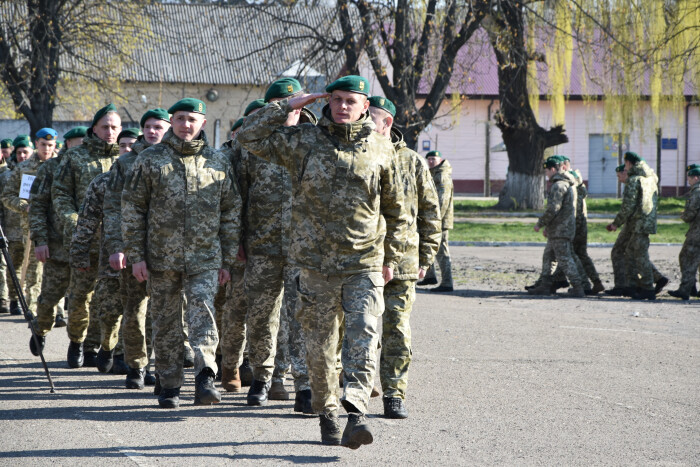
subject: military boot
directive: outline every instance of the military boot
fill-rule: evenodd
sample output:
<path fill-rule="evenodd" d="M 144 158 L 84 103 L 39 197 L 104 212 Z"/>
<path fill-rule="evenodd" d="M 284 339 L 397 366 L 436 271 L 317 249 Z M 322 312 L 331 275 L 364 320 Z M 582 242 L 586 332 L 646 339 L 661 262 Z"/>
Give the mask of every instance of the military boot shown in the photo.
<path fill-rule="evenodd" d="M 532 289 L 528 290 L 528 294 L 533 295 L 541 295 L 546 296 L 551 295 L 555 293 L 552 289 L 552 285 L 553 284 L 541 282 L 539 286 Z"/>
<path fill-rule="evenodd" d="M 663 276 L 657 281 L 656 281 L 654 290 L 656 295 L 657 294 L 662 291 L 665 286 L 669 283 L 669 279 L 667 277 Z"/>
<path fill-rule="evenodd" d="M 605 295 L 612 296 L 620 296 L 618 297 L 624 296 L 624 288 L 622 287 L 615 287 L 611 289 L 609 289 L 604 291 Z"/>
<path fill-rule="evenodd" d="M 221 399 L 221 393 L 214 387 L 215 373 L 211 368 L 205 366 L 195 378 L 195 392 L 194 405 L 211 405 L 220 403 Z"/>
<path fill-rule="evenodd" d="M 150 386 L 154 386 L 156 383 L 156 376 L 147 369 L 145 372 L 144 379 L 144 384 Z"/>
<path fill-rule="evenodd" d="M 268 395 L 269 400 L 289 400 L 290 396 L 288 391 L 285 388 L 283 382 L 272 382 Z"/>
<path fill-rule="evenodd" d="M 538 278 L 534 284 L 525 286 L 525 290 L 528 291 L 532 289 L 537 288 L 540 284 L 541 286 L 541 280 L 539 279 Z"/>
<path fill-rule="evenodd" d="M 253 373 L 249 363 L 249 358 L 245 357 L 239 369 L 239 375 L 241 382 L 241 386 L 251 386 L 253 379 Z"/>
<path fill-rule="evenodd" d="M 127 375 L 129 370 L 128 366 L 124 360 L 124 354 L 114 355 L 113 365 L 111 369 L 111 374 L 122 375 Z"/>
<path fill-rule="evenodd" d="M 219 354 L 215 356 L 215 362 L 217 366 L 217 370 L 215 380 L 219 382 L 223 381 L 222 380 L 222 356 L 223 355 Z"/>
<path fill-rule="evenodd" d="M 383 397 L 384 413 L 385 417 L 392 419 L 404 419 L 408 417 L 408 413 L 404 403 L 403 399 L 396 397 Z"/>
<path fill-rule="evenodd" d="M 83 343 L 77 343 L 70 341 L 67 354 L 67 361 L 70 368 L 79 368 L 83 366 L 84 360 Z"/>
<path fill-rule="evenodd" d="M 162 387 L 161 387 L 159 375 L 156 372 L 155 378 L 155 382 L 154 387 L 153 394 L 157 396 L 160 395 L 161 391 L 162 391 Z"/>
<path fill-rule="evenodd" d="M 551 286 L 551 289 L 554 294 L 558 289 L 563 288 L 569 287 L 570 283 L 566 280 L 560 280 L 558 281 L 554 281 Z"/>
<path fill-rule="evenodd" d="M 252 406 L 263 406 L 267 405 L 268 401 L 268 394 L 271 383 L 259 381 L 254 379 L 250 387 L 247 397 L 247 405 Z"/>
<path fill-rule="evenodd" d="M 101 348 L 100 349 L 97 354 L 96 361 L 96 365 L 98 370 L 102 373 L 109 373 L 113 367 L 114 357 L 114 349 L 108 351 Z"/>
<path fill-rule="evenodd" d="M 690 299 L 690 294 L 684 290 L 680 288 L 676 289 L 678 290 L 669 290 L 668 293 L 670 296 L 682 299 L 682 300 L 686 301 Z"/>
<path fill-rule="evenodd" d="M 95 351 L 84 351 L 84 361 L 83 366 L 86 367 L 96 367 L 97 365 L 97 352 Z"/>
<path fill-rule="evenodd" d="M 567 294 L 568 296 L 576 298 L 581 298 L 586 296 L 586 294 L 582 286 L 580 285 L 574 285 L 572 288 L 568 289 Z"/>
<path fill-rule="evenodd" d="M 435 285 L 438 283 L 437 278 L 433 277 L 429 278 L 425 278 L 417 283 L 416 285 L 419 286 Z"/>
<path fill-rule="evenodd" d="M 294 411 L 299 412 L 310 415 L 314 414 L 311 403 L 312 394 L 310 389 L 304 389 L 306 390 L 297 391 L 295 398 Z M 339 427 L 338 432 L 339 434 Z"/>
<path fill-rule="evenodd" d="M 336 411 L 328 413 L 323 413 L 319 416 L 321 432 L 322 444 L 327 445 L 341 445 L 341 435 L 337 413 Z"/>
<path fill-rule="evenodd" d="M 161 408 L 168 408 L 170 409 L 179 407 L 179 403 L 180 387 L 176 388 L 162 388 L 158 396 L 158 403 Z"/>
<path fill-rule="evenodd" d="M 361 445 L 370 444 L 373 442 L 373 436 L 369 428 L 365 415 L 360 413 L 348 413 L 348 421 L 342 435 L 341 445 L 353 449 L 358 449 Z"/>
<path fill-rule="evenodd" d="M 59 314 L 55 317 L 55 322 L 54 327 L 59 328 L 65 327 L 67 326 L 67 322 L 63 315 Z"/>
<path fill-rule="evenodd" d="M 228 392 L 240 392 L 242 387 L 240 377 L 237 369 L 233 369 L 223 366 L 222 371 L 222 381 L 221 379 L 222 387 Z"/>
<path fill-rule="evenodd" d="M 23 313 L 22 312 L 19 307 L 18 302 L 17 300 L 12 300 L 11 302 L 10 300 L 10 305 L 9 310 L 11 315 L 20 315 Z"/>
<path fill-rule="evenodd" d="M 41 351 L 43 351 L 45 344 L 45 340 L 46 340 L 45 336 L 41 336 L 35 334 L 30 338 L 29 345 L 31 353 L 35 356 L 39 356 Z M 37 348 L 34 337 L 38 341 L 39 347 Z"/>
<path fill-rule="evenodd" d="M 129 368 L 125 381 L 125 387 L 128 389 L 144 389 L 145 385 L 144 377 L 145 369 L 141 368 Z"/>
<path fill-rule="evenodd" d="M 655 300 L 656 296 L 653 289 L 643 289 L 639 288 L 632 293 L 631 298 L 635 300 Z"/>
<path fill-rule="evenodd" d="M 599 279 L 593 282 L 592 293 L 594 295 L 596 295 L 601 292 L 605 291 L 605 287 Z"/>
<path fill-rule="evenodd" d="M 195 359 L 195 357 L 193 349 L 189 346 L 185 346 L 183 365 L 184 368 L 190 368 L 194 367 Z"/>
<path fill-rule="evenodd" d="M 10 312 L 9 305 L 10 307 L 10 303 L 8 300 L 4 299 L 0 300 L 0 314 L 7 314 Z"/>

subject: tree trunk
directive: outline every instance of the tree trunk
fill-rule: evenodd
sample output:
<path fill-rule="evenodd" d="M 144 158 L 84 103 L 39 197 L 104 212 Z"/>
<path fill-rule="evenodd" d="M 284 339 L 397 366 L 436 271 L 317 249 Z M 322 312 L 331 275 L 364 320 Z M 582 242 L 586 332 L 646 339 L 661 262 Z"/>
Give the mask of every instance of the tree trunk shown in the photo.
<path fill-rule="evenodd" d="M 535 175 L 531 175 L 519 172 L 513 172 L 509 170 L 507 175 L 506 182 L 499 195 L 498 209 L 510 210 L 531 209 L 541 209 L 544 205 L 544 176 L 541 174 Z"/>

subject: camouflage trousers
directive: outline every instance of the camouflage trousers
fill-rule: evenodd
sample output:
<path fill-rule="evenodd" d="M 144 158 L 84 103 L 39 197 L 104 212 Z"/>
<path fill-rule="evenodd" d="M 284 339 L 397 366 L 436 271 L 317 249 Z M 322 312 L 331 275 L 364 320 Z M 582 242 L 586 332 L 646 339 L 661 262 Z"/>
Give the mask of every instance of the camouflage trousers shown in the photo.
<path fill-rule="evenodd" d="M 225 285 L 225 300 L 222 308 L 217 310 L 217 316 L 221 314 L 221 344 L 222 366 L 226 368 L 237 369 L 241 364 L 246 343 L 246 311 L 247 313 L 245 294 L 243 288 L 244 283 L 245 263 L 237 262 L 231 273 L 231 281 Z"/>
<path fill-rule="evenodd" d="M 378 321 L 384 309 L 382 273 L 377 272 L 328 276 L 309 269 L 301 269 L 299 279 L 297 317 L 303 328 L 307 352 L 307 364 L 312 394 L 312 407 L 315 413 L 327 413 L 338 409 L 338 393 L 337 351 L 342 325 L 344 333 L 342 355 L 344 386 L 341 401 L 346 410 L 366 413 L 377 367 Z"/>
<path fill-rule="evenodd" d="M 4 255 L 0 255 L 0 300 L 9 300 L 9 294 L 7 278 L 7 267 L 5 262 Z"/>
<path fill-rule="evenodd" d="M 566 277 L 573 286 L 583 286 L 584 282 L 588 282 L 581 276 L 582 268 L 578 259 L 573 252 L 571 240 L 559 238 L 548 238 L 543 255 L 543 261 L 541 278 L 544 285 L 551 285 L 553 281 L 553 275 L 557 266 L 561 267 Z"/>
<path fill-rule="evenodd" d="M 684 243 L 679 255 L 679 261 L 681 272 L 681 280 L 680 289 L 690 294 L 695 289 L 700 261 L 700 238 L 696 237 L 686 236 Z"/>
<path fill-rule="evenodd" d="M 40 296 L 38 297 L 36 310 L 37 318 L 37 333 L 42 336 L 46 336 L 50 332 L 54 325 L 56 316 L 55 307 L 65 295 L 69 287 L 71 274 L 71 269 L 68 263 L 54 260 L 50 258 L 43 265 L 43 277 Z"/>
<path fill-rule="evenodd" d="M 116 354 L 123 354 L 123 349 L 122 341 L 120 338 L 122 323 L 123 309 L 121 301 L 121 296 L 119 280 L 117 277 L 102 277 L 97 280 L 91 306 L 95 317 L 99 318 L 101 333 L 101 349 L 109 351 L 114 349 Z"/>
<path fill-rule="evenodd" d="M 441 277 L 440 286 L 453 287 L 453 283 L 451 263 L 451 259 L 449 251 L 448 230 L 443 230 L 440 245 L 436 257 L 436 262 L 440 268 Z M 435 263 L 426 271 L 425 279 L 435 279 L 436 277 Z"/>
<path fill-rule="evenodd" d="M 251 255 L 247 257 L 244 281 L 244 288 L 246 296 L 247 310 L 246 324 L 249 349 L 249 359 L 254 378 L 258 381 L 266 382 L 271 380 L 274 367 L 277 334 L 278 332 L 284 285 L 284 271 L 286 264 L 286 260 L 282 258 L 258 255 Z"/>
<path fill-rule="evenodd" d="M 624 251 L 624 261 L 628 285 L 633 287 L 635 286 L 646 290 L 650 290 L 654 289 L 654 284 L 652 268 L 652 264 L 650 260 L 648 251 L 649 247 L 649 234 L 631 233 L 629 239 L 626 243 Z"/>
<path fill-rule="evenodd" d="M 36 303 L 41 290 L 41 285 L 43 269 L 43 264 L 36 260 L 35 255 L 31 252 L 24 276 L 23 287 L 26 302 L 30 311 L 35 315 Z M 20 279 L 25 256 L 25 243 L 17 241 L 9 241 L 8 246 L 10 257 L 16 272 L 18 279 Z M 18 300 L 18 295 L 15 289 L 10 275 L 9 268 L 6 269 L 6 279 L 8 287 L 8 295 L 10 300 Z"/>
<path fill-rule="evenodd" d="M 216 372 L 218 368 L 215 359 L 216 348 L 218 344 L 218 333 L 215 321 L 214 299 L 218 286 L 218 270 L 212 270 L 190 275 L 175 271 L 149 271 L 148 285 L 153 323 L 153 341 L 155 356 L 155 368 L 163 388 L 178 388 L 184 384 L 183 358 L 184 360 L 183 293 L 186 301 L 185 318 L 188 324 L 189 342 L 195 354 L 195 362 L 194 371 L 197 376 L 206 366 Z"/>
<path fill-rule="evenodd" d="M 409 322 L 412 307 L 416 297 L 415 292 L 416 280 L 400 280 L 394 279 L 385 285 L 383 294 L 385 305 L 385 309 L 382 319 L 381 356 L 379 373 L 384 397 L 398 397 L 405 400 L 408 377 L 408 371 L 412 356 L 411 343 L 411 330 Z"/>
<path fill-rule="evenodd" d="M 578 230 L 572 244 L 573 258 L 577 268 L 584 289 L 590 289 L 591 285 L 590 281 L 594 282 L 600 279 L 595 267 L 587 251 L 587 229 L 584 237 L 579 235 Z M 553 275 L 552 280 L 554 282 L 566 280 L 566 276 L 560 265 L 558 265 Z"/>
<path fill-rule="evenodd" d="M 149 311 L 146 282 L 139 282 L 133 275 L 130 266 L 120 271 L 119 283 L 120 287 L 121 304 L 123 312 L 122 327 L 125 361 L 130 368 L 145 368 L 148 364 L 153 349 L 152 342 L 152 330 L 151 315 Z"/>
<path fill-rule="evenodd" d="M 632 234 L 624 225 L 619 233 L 617 238 L 611 251 L 611 260 L 613 268 L 614 280 L 614 287 L 621 288 L 631 286 L 627 279 L 627 267 L 625 261 L 625 250 Z M 657 282 L 663 277 L 664 277 L 650 260 L 650 264 L 652 269 L 653 282 Z"/>
<path fill-rule="evenodd" d="M 277 338 L 277 349 L 274 362 L 275 368 L 272 377 L 272 382 L 283 382 L 287 370 L 291 368 L 291 372 L 294 380 L 295 392 L 310 389 L 308 373 L 306 365 L 306 350 L 303 332 L 301 325 L 295 316 L 297 307 L 297 293 L 299 273 L 298 267 L 286 266 L 284 273 L 284 297 L 280 315 L 280 323 Z"/>
<path fill-rule="evenodd" d="M 85 341 L 88 330 L 88 326 L 93 322 L 99 330 L 99 319 L 90 320 L 90 304 L 97 279 L 99 262 L 97 254 L 90 253 L 90 264 L 94 265 L 86 271 L 80 271 L 73 268 L 70 275 L 69 296 L 69 314 L 67 330 L 69 338 L 72 342 L 79 343 Z"/>

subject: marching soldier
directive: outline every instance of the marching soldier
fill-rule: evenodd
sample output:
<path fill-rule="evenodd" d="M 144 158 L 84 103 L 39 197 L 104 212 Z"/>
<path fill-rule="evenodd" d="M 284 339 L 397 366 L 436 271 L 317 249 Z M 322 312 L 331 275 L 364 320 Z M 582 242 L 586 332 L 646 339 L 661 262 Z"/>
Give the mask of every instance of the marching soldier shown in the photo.
<path fill-rule="evenodd" d="M 4 257 L 0 257 L 0 314 L 7 314 L 10 310 L 9 292 L 7 282 L 7 275 Z M 13 140 L 8 138 L 0 140 L 0 179 L 3 173 L 9 170 L 9 167 L 7 162 L 14 148 L 12 145 Z M 2 225 L 4 230 L 6 227 L 3 218 L 4 208 L 0 202 L 0 225 Z"/>
<path fill-rule="evenodd" d="M 700 264 L 700 167 L 696 168 L 691 168 L 687 172 L 687 178 L 690 189 L 688 193 L 685 207 L 680 219 L 690 225 L 683 246 L 679 255 L 679 260 L 681 271 L 681 283 L 678 289 L 673 291 L 668 291 L 669 295 L 688 301 L 691 295 L 697 295 L 698 291 L 696 284 L 697 277 Z"/>

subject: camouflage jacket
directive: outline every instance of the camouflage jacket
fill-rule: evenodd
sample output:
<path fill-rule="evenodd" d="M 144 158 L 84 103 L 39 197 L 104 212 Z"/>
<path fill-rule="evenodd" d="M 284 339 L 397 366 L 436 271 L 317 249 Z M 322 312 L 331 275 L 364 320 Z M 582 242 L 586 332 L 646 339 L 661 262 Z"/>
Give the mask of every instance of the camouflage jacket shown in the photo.
<path fill-rule="evenodd" d="M 86 136 L 81 145 L 70 149 L 64 154 L 57 169 L 52 186 L 52 197 L 55 210 L 58 215 L 64 230 L 64 239 L 71 239 L 77 223 L 78 211 L 84 198 L 88 186 L 96 176 L 108 171 L 118 155 L 118 144 L 108 144 L 94 135 Z"/>
<path fill-rule="evenodd" d="M 452 169 L 449 161 L 444 160 L 437 166 L 429 170 L 431 174 L 439 197 L 442 225 L 442 230 L 448 230 L 453 228 L 453 193 L 454 191 L 452 177 Z"/>
<path fill-rule="evenodd" d="M 131 151 L 123 154 L 116 160 L 110 169 L 107 187 L 104 194 L 103 211 L 103 220 L 104 240 L 105 248 L 109 255 L 120 252 L 124 252 L 124 245 L 122 240 L 121 225 L 121 199 L 125 181 L 138 155 L 144 150 L 150 146 L 141 135 L 137 139 L 132 146 Z"/>
<path fill-rule="evenodd" d="M 577 183 L 571 174 L 565 172 L 561 172 L 554 175 L 551 180 L 552 184 L 548 195 L 547 206 L 542 216 L 538 219 L 537 226 L 546 228 L 547 238 L 564 238 L 569 240 L 573 240 L 576 229 L 576 217 L 577 193 L 574 187 Z"/>
<path fill-rule="evenodd" d="M 52 203 L 51 194 L 51 188 L 55 172 L 60 162 L 62 155 L 44 161 L 37 171 L 35 179 L 31 189 L 31 200 L 28 219 L 32 242 L 36 246 L 48 245 L 50 258 L 57 261 L 68 262 L 68 254 L 64 244 L 61 225 Z"/>
<path fill-rule="evenodd" d="M 392 141 L 397 154 L 400 181 L 403 191 L 405 206 L 408 211 L 407 243 L 405 252 L 394 274 L 394 278 L 402 280 L 417 280 L 419 268 L 427 269 L 434 261 L 441 239 L 441 228 L 440 207 L 437 192 L 425 159 L 415 152 L 407 147 L 400 132 L 392 128 Z"/>
<path fill-rule="evenodd" d="M 4 203 L 0 203 L 0 211 L 2 214 L 2 227 L 6 238 L 10 241 L 24 241 L 24 230 L 22 226 L 22 218 L 19 213 L 6 207 Z M 12 174 L 12 170 L 6 167 L 0 174 L 0 193 L 4 192 L 4 188 Z"/>
<path fill-rule="evenodd" d="M 43 163 L 34 152 L 30 158 L 18 164 L 12 172 L 5 185 L 2 192 L 2 203 L 8 208 L 21 216 L 21 225 L 24 232 L 29 231 L 28 214 L 29 200 L 20 198 L 20 191 L 23 175 L 35 176 L 39 168 Z"/>
<path fill-rule="evenodd" d="M 323 117 L 317 126 L 308 123 L 290 127 L 283 126 L 290 109 L 287 100 L 273 102 L 247 118 L 237 136 L 242 146 L 257 156 L 286 167 L 291 176 L 293 185 L 292 230 L 289 259 L 292 264 L 324 273 L 349 275 L 364 272 L 380 272 L 383 264 L 395 269 L 405 248 L 407 219 L 402 192 L 397 182 L 397 165 L 395 152 L 390 140 L 375 132 L 373 124 L 367 113 L 358 121 L 348 124 L 337 124 L 331 121 L 328 107 L 324 108 Z M 386 236 L 380 225 L 381 215 L 386 220 Z"/>
<path fill-rule="evenodd" d="M 655 234 L 657 226 L 658 189 L 657 184 L 658 178 L 651 168 L 643 161 L 634 165 L 628 172 L 628 179 L 625 186 L 622 204 L 619 212 L 613 222 L 618 227 L 628 223 L 631 232 L 641 234 Z"/>
<path fill-rule="evenodd" d="M 577 233 L 587 231 L 587 207 L 586 200 L 588 192 L 579 171 L 577 170 L 573 170 L 569 172 L 576 182 L 577 199 L 576 214 L 576 229 Z"/>
<path fill-rule="evenodd" d="M 700 240 L 700 181 L 692 186 L 686 196 L 687 198 L 685 208 L 681 215 L 681 219 L 685 222 L 689 224 L 689 228 L 686 237 Z"/>
<path fill-rule="evenodd" d="M 97 176 L 88 187 L 80 210 L 75 232 L 70 243 L 70 263 L 73 268 L 83 268 L 98 267 L 98 277 L 103 278 L 108 277 L 119 278 L 119 272 L 112 269 L 109 264 L 109 255 L 106 251 L 104 245 L 103 205 L 104 197 L 109 178 L 109 173 L 104 173 Z M 99 265 L 90 265 L 90 255 L 99 246 Z"/>
<path fill-rule="evenodd" d="M 127 259 L 131 265 L 146 260 L 149 269 L 160 271 L 179 271 L 188 274 L 195 274 L 214 269 L 225 268 L 231 270 L 234 264 L 239 242 L 241 202 L 238 188 L 230 162 L 218 151 L 207 146 L 206 140 L 201 137 L 191 142 L 186 142 L 176 136 L 170 128 L 160 144 L 154 145 L 140 153 L 127 177 L 122 194 L 122 238 Z"/>

